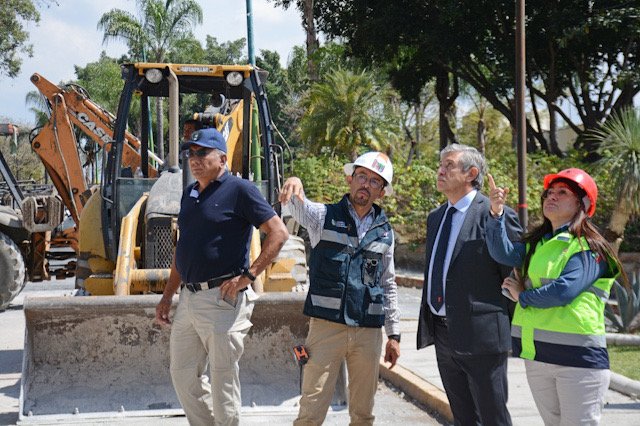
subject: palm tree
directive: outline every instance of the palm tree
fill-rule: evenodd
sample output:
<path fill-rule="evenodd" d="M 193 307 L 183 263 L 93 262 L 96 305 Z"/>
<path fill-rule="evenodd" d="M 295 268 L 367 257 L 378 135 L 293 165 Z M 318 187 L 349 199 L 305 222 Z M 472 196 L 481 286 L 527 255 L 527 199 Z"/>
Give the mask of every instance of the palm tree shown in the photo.
<path fill-rule="evenodd" d="M 50 109 L 45 97 L 37 90 L 32 90 L 27 93 L 25 97 L 25 103 L 29 108 L 29 110 L 33 113 L 35 117 L 36 127 L 44 126 L 49 120 L 50 113 Z"/>
<path fill-rule="evenodd" d="M 629 108 L 614 114 L 600 129 L 590 131 L 589 137 L 600 145 L 598 151 L 602 158 L 598 161 L 598 165 L 609 171 L 609 176 L 613 179 L 616 190 L 617 205 L 611 215 L 608 226 L 605 230 L 605 237 L 618 249 L 623 238 L 625 228 L 631 215 L 640 213 L 640 111 Z"/>
<path fill-rule="evenodd" d="M 139 11 L 138 18 L 129 12 L 119 9 L 113 9 L 103 15 L 97 25 L 98 29 L 104 31 L 103 43 L 113 40 L 123 40 L 127 43 L 133 58 L 145 61 L 164 62 L 181 40 L 193 37 L 192 32 L 194 24 L 202 24 L 203 12 L 197 0 L 136 0 Z M 157 141 L 162 142 L 164 138 L 162 103 L 159 97 L 156 103 L 157 135 Z M 158 143 L 158 155 L 164 159 L 164 150 L 163 143 Z"/>
<path fill-rule="evenodd" d="M 398 121 L 390 112 L 385 97 L 390 91 L 386 88 L 380 88 L 375 84 L 373 74 L 366 71 L 356 73 L 339 68 L 326 75 L 326 81 L 314 84 L 310 89 L 308 96 L 303 101 L 305 111 L 300 121 L 299 130 L 302 139 L 312 151 L 319 152 L 326 147 L 333 154 L 346 154 L 355 159 L 358 153 L 358 148 L 365 146 L 372 149 L 389 152 L 394 143 L 398 138 L 399 130 Z"/>

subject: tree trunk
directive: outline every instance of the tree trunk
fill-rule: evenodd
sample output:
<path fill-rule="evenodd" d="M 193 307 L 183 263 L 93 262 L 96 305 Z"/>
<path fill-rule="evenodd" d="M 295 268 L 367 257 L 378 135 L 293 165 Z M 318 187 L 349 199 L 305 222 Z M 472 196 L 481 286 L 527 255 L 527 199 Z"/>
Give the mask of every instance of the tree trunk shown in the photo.
<path fill-rule="evenodd" d="M 314 0 L 304 0 L 303 5 L 303 25 L 306 35 L 307 64 L 308 72 L 308 77 L 311 82 L 317 82 L 319 79 L 317 67 L 313 59 L 313 55 L 319 47 L 319 42 L 317 38 L 314 19 Z"/>
<path fill-rule="evenodd" d="M 455 104 L 458 94 L 458 90 L 457 77 L 454 76 L 454 85 L 453 92 L 451 92 L 451 86 L 448 72 L 443 68 L 436 77 L 436 95 L 439 102 L 439 132 L 440 150 L 444 149 L 448 144 L 457 142 L 455 135 L 452 129 L 452 125 L 455 125 Z"/>
<path fill-rule="evenodd" d="M 422 113 L 422 107 L 420 103 L 416 103 L 414 106 L 415 114 L 415 136 L 414 138 L 409 128 L 405 124 L 405 131 L 410 142 L 410 147 L 406 163 L 406 166 L 411 166 L 413 158 L 419 158 L 419 154 L 417 149 L 421 139 L 421 133 L 423 120 Z"/>
<path fill-rule="evenodd" d="M 562 158 L 565 156 L 559 147 L 557 137 L 557 114 L 554 107 L 554 101 L 548 103 L 549 119 L 549 146 L 551 153 L 558 156 Z"/>
<path fill-rule="evenodd" d="M 608 242 L 613 246 L 616 254 L 617 254 L 624 237 L 624 232 L 630 217 L 630 207 L 628 201 L 624 199 L 621 199 L 612 213 L 608 225 L 604 230 L 603 235 Z"/>
<path fill-rule="evenodd" d="M 485 122 L 483 118 L 478 119 L 477 128 L 477 132 L 476 132 L 478 148 L 480 152 L 484 155 L 486 150 L 486 127 Z"/>

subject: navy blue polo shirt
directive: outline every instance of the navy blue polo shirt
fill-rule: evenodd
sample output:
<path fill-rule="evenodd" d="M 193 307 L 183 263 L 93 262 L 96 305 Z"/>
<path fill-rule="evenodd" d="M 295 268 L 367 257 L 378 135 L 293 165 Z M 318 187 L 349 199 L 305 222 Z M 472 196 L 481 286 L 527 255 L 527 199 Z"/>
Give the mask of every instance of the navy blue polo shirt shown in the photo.
<path fill-rule="evenodd" d="M 180 212 L 178 217 L 179 235 L 176 250 L 176 266 L 181 278 L 185 282 L 199 282 L 236 271 L 243 267 L 249 267 L 249 251 L 254 225 L 257 229 L 276 214 L 254 184 L 225 172 L 223 176 L 209 184 L 200 194 L 197 190 L 197 182 L 187 187 L 182 195 Z"/>

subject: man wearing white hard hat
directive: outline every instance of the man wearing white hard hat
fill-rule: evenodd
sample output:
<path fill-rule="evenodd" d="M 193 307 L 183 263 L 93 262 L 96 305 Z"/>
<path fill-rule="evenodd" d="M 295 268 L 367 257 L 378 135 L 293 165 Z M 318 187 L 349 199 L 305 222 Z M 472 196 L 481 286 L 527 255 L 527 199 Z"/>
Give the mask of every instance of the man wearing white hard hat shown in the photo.
<path fill-rule="evenodd" d="M 400 354 L 400 334 L 393 254 L 395 249 L 393 232 L 384 211 L 374 202 L 384 196 L 392 194 L 393 167 L 387 155 L 379 152 L 369 152 L 344 166 L 349 192 L 336 204 L 315 203 L 305 198 L 302 182 L 295 176 L 285 182 L 279 199 L 284 205 L 290 201 L 293 216 L 308 232 L 312 248 L 309 265 L 310 286 L 304 309 L 304 314 L 310 317 L 310 327 L 306 342 L 309 359 L 305 366 L 299 414 L 294 425 L 319 425 L 323 423 L 332 398 L 342 361 L 346 360 L 349 378 L 349 409 L 351 424 L 366 425 L 374 424 L 373 408 L 383 336 L 380 329 L 383 325 L 388 339 L 385 349 L 385 361 L 394 366 Z"/>

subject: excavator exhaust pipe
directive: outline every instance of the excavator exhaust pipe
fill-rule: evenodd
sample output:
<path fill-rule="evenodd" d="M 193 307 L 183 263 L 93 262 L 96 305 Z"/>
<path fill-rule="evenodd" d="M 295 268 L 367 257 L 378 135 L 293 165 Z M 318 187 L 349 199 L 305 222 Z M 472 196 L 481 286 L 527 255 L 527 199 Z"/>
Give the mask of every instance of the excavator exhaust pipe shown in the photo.
<path fill-rule="evenodd" d="M 24 304 L 26 330 L 20 400 L 19 423 L 68 422 L 95 419 L 179 415 L 183 412 L 173 389 L 169 373 L 169 327 L 161 328 L 154 323 L 155 307 L 161 295 L 132 295 L 124 297 L 115 296 L 55 297 L 28 297 Z M 308 329 L 308 318 L 302 314 L 305 293 L 272 292 L 263 294 L 256 302 L 252 318 L 253 326 L 245 341 L 245 350 L 240 362 L 243 414 L 260 413 L 290 413 L 297 410 L 297 403 L 300 393 L 300 370 L 293 357 L 292 348 L 304 342 Z M 346 390 L 343 378 L 334 399 L 334 405 L 344 405 Z"/>

